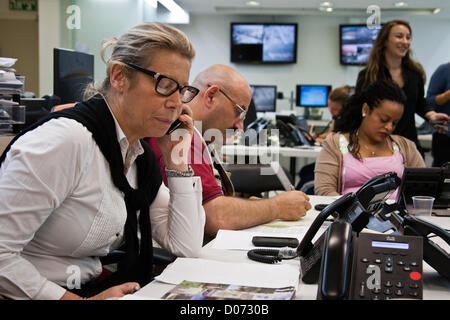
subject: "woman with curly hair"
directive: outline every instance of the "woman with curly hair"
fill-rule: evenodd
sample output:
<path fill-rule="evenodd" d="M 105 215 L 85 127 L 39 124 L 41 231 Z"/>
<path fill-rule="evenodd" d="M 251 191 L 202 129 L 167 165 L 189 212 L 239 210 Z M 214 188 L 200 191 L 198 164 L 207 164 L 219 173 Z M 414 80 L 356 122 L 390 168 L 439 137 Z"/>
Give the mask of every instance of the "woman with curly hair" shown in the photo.
<path fill-rule="evenodd" d="M 315 169 L 315 195 L 321 195 L 334 196 L 356 191 L 368 180 L 378 175 L 393 171 L 401 178 L 405 167 L 425 167 L 424 162 L 414 143 L 408 139 L 401 136 L 392 134 L 402 116 L 406 99 L 405 95 L 399 86 L 391 80 L 377 80 L 362 91 L 352 96 L 344 106 L 337 119 L 335 125 L 334 132 L 330 134 L 322 144 L 323 148 L 317 159 Z M 397 191 L 390 197 L 395 198 Z"/>

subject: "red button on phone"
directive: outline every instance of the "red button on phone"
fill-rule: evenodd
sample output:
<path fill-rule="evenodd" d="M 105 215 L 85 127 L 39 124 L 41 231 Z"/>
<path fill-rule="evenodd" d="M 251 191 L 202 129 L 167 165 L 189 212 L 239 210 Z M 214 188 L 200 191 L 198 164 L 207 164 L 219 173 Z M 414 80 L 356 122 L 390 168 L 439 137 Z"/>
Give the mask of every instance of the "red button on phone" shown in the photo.
<path fill-rule="evenodd" d="M 420 280 L 421 278 L 421 274 L 418 272 L 411 272 L 410 275 L 409 275 L 412 280 Z"/>

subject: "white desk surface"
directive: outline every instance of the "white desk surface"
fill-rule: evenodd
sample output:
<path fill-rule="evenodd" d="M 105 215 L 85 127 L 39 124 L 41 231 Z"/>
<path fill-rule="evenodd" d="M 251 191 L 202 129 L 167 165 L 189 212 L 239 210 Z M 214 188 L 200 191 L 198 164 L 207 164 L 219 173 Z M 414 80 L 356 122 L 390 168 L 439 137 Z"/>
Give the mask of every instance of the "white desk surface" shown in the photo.
<path fill-rule="evenodd" d="M 450 281 L 441 276 L 425 262 L 423 264 L 423 298 L 426 300 L 450 300 Z M 212 248 L 213 240 L 205 246 L 202 250 L 200 258 L 220 261 L 254 263 L 259 263 L 248 259 L 246 251 L 232 250 L 222 250 Z M 172 289 L 175 285 L 166 284 L 155 280 L 144 287 L 135 294 L 139 297 L 153 299 L 159 299 L 167 292 Z M 317 284 L 305 284 L 300 280 L 295 299 L 298 300 L 316 300 Z M 277 220 L 276 224 L 297 225 L 302 225 L 306 226 L 310 225 L 318 214 L 317 210 L 311 209 L 306 216 L 294 222 L 290 222 Z M 429 221 L 448 229 L 450 226 L 450 218 L 440 217 L 428 217 Z M 310 200 L 313 207 L 319 203 L 330 203 L 335 199 L 332 197 L 310 196 Z M 280 263 L 286 263 L 293 264 L 299 267 L 299 259 L 292 260 L 284 260 Z M 444 248 L 446 247 L 439 243 Z"/>
<path fill-rule="evenodd" d="M 262 155 L 264 156 L 280 154 L 279 155 L 287 157 L 310 158 L 316 158 L 320 152 L 322 148 L 321 146 L 303 147 L 303 146 L 296 148 L 287 147 L 265 146 L 254 146 L 232 145 L 224 145 L 222 148 L 223 155 L 228 156 L 255 156 Z"/>

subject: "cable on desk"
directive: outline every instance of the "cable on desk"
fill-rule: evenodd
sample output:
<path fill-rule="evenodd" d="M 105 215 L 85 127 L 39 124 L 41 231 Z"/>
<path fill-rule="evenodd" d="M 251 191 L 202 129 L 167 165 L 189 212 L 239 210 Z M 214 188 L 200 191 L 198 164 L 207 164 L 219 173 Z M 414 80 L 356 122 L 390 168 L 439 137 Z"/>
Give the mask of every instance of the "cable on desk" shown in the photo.
<path fill-rule="evenodd" d="M 247 256 L 252 260 L 260 262 L 269 264 L 273 264 L 281 261 L 284 259 L 293 259 L 297 257 L 297 250 L 289 247 L 285 247 L 280 249 L 253 249 L 247 252 Z"/>

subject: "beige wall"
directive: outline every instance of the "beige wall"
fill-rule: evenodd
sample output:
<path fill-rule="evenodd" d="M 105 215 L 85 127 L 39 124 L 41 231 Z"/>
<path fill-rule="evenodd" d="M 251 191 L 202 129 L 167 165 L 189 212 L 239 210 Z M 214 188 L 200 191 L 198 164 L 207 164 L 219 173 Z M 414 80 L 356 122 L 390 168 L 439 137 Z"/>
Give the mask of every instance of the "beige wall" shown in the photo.
<path fill-rule="evenodd" d="M 39 78 L 38 25 L 37 19 L 30 16 L 25 17 L 19 14 L 16 17 L 13 12 L 9 17 L 5 14 L 0 14 L 0 56 L 7 57 L 17 58 L 18 60 L 14 66 L 17 75 L 22 75 L 26 76 L 25 90 L 34 92 L 39 97 Z"/>

